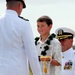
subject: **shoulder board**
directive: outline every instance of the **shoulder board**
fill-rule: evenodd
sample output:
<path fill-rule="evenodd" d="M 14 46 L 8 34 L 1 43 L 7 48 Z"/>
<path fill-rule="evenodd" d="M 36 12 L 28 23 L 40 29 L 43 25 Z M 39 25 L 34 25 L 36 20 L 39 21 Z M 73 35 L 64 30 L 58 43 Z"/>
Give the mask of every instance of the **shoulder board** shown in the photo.
<path fill-rule="evenodd" d="M 24 18 L 24 17 L 19 16 L 19 18 L 23 19 L 24 20 L 29 21 L 29 20 Z"/>

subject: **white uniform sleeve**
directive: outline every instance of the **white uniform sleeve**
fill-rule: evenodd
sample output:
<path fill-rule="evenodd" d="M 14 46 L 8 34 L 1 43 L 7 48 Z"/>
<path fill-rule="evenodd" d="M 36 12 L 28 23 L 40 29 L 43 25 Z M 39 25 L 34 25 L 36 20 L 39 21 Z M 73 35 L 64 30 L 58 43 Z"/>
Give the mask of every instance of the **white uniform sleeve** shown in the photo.
<path fill-rule="evenodd" d="M 34 75 L 42 75 L 41 69 L 40 66 L 38 59 L 38 55 L 37 52 L 34 41 L 32 30 L 30 25 L 28 21 L 27 21 L 24 26 L 22 32 L 22 36 L 24 44 L 25 50 L 25 52 L 28 58 L 28 60 L 30 64 L 33 74 Z"/>
<path fill-rule="evenodd" d="M 73 56 L 74 60 L 73 65 L 74 63 L 73 68 L 73 75 L 75 75 L 75 49 L 74 52 L 74 58 Z"/>

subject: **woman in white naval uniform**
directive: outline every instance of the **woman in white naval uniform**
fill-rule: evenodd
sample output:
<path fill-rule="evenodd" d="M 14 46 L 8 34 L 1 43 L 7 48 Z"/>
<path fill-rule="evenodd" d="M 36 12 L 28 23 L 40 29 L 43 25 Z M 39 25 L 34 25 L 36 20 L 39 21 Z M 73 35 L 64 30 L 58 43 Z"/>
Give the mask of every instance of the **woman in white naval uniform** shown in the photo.
<path fill-rule="evenodd" d="M 59 27 L 56 31 L 57 36 L 60 42 L 61 42 L 62 48 L 62 75 L 75 75 L 75 52 L 72 47 L 73 43 L 73 39 L 75 36 L 75 32 L 72 30 L 68 28 L 62 27 L 60 29 Z"/>
<path fill-rule="evenodd" d="M 42 75 L 38 59 L 38 57 L 36 49 L 34 42 L 34 40 L 32 32 L 29 21 L 26 21 L 18 17 L 20 14 L 22 10 L 22 9 L 26 7 L 23 0 L 6 0 L 7 2 L 7 9 L 5 13 L 1 16 L 0 17 L 0 75 L 29 75 L 28 70 L 28 63 L 29 61 L 33 74 L 34 75 Z"/>

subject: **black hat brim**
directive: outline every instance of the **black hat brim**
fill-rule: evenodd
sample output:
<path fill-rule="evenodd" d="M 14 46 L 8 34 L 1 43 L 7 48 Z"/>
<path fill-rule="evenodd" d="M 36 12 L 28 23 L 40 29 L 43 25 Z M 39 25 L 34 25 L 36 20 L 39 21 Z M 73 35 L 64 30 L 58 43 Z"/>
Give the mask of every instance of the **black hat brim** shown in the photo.
<path fill-rule="evenodd" d="M 26 8 L 26 3 L 25 5 L 24 1 L 22 1 L 23 7 L 24 8 Z"/>

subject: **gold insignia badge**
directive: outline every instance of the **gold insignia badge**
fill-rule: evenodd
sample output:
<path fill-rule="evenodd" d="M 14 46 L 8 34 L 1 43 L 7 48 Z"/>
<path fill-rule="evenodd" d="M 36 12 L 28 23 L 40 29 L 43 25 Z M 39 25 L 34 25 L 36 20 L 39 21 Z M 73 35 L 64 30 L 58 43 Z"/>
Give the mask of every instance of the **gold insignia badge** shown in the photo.
<path fill-rule="evenodd" d="M 62 35 L 63 34 L 63 30 L 61 29 L 58 31 L 58 35 Z"/>

